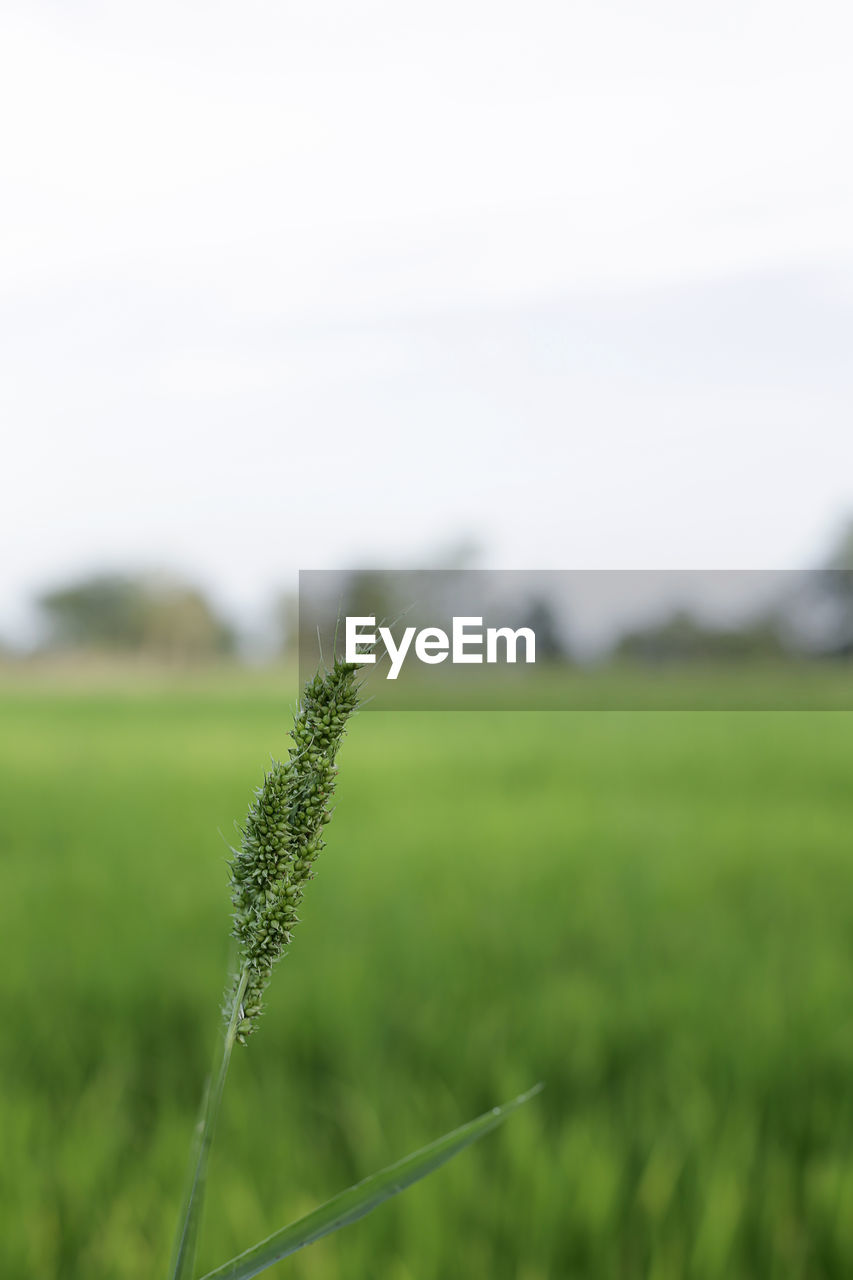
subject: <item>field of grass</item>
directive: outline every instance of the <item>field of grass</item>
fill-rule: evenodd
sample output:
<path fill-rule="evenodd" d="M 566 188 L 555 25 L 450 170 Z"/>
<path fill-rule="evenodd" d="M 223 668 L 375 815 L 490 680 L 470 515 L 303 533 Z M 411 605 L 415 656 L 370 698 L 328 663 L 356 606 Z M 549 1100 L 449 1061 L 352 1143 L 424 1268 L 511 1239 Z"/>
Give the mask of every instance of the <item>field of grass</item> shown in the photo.
<path fill-rule="evenodd" d="M 235 1058 L 214 1153 L 201 1261 L 210 1267 L 364 1175 L 541 1079 L 546 1093 L 454 1163 L 361 1222 L 269 1272 L 306 1280 L 490 1280 L 851 1277 L 853 1266 L 853 717 L 846 713 L 393 713 L 360 715 L 341 751 L 338 808 L 290 956 L 278 971 L 261 1031 Z M 283 752 L 293 689 L 266 677 L 189 685 L 26 688 L 0 690 L 0 992 L 6 1025 L 0 1041 L 0 1275 L 68 1280 L 150 1280 L 165 1273 L 227 960 L 226 844 L 270 753 Z"/>

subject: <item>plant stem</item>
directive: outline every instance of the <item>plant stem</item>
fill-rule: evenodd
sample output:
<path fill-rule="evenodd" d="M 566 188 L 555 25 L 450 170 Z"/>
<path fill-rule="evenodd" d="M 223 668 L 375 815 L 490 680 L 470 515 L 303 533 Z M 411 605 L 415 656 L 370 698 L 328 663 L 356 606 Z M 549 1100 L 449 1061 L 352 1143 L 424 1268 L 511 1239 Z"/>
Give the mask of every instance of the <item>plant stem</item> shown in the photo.
<path fill-rule="evenodd" d="M 207 1085 L 195 1137 L 195 1164 L 187 1195 L 180 1229 L 176 1240 L 171 1273 L 172 1280 L 192 1280 L 200 1221 L 205 1189 L 208 1159 L 232 1053 L 241 1016 L 241 1008 L 249 977 L 248 968 L 244 966 L 235 992 L 227 1028 L 218 1049 L 212 1072 Z"/>

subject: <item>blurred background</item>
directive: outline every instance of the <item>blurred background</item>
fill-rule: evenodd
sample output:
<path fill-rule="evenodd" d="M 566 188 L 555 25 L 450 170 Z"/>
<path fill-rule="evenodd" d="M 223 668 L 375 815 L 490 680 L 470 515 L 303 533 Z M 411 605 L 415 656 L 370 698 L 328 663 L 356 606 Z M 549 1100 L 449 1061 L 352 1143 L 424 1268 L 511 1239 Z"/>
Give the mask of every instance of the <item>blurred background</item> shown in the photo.
<path fill-rule="evenodd" d="M 852 119 L 849 10 L 841 3 L 456 3 L 451 6 L 150 3 L 142 7 L 7 0 L 0 17 L 0 425 L 3 461 L 0 512 L 0 984 L 8 1025 L 0 1044 L 0 1270 L 67 1280 L 164 1275 L 227 957 L 226 847 L 271 754 L 283 754 L 296 681 L 294 599 L 299 568 L 852 569 L 853 195 L 846 162 Z M 308 1280 L 601 1277 L 848 1277 L 853 1269 L 853 903 L 851 721 L 845 712 L 588 713 L 402 713 L 359 717 L 341 755 L 339 806 L 322 866 L 257 1042 L 235 1063 L 214 1159 L 202 1261 L 210 1267 L 364 1174 L 541 1078 L 548 1090 L 498 1135 L 378 1214 L 277 1268 Z M 614 641 L 622 661 L 709 656 L 708 628 L 676 611 Z M 834 636 L 821 647 L 845 683 L 853 634 L 850 597 L 834 598 Z"/>

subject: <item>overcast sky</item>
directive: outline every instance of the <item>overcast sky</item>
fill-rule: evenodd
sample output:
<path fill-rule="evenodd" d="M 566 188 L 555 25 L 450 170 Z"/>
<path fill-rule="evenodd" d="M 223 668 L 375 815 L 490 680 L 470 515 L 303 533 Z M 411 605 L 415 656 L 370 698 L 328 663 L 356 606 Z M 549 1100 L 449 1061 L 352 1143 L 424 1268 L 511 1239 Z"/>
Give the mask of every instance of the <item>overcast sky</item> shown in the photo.
<path fill-rule="evenodd" d="M 172 566 L 207 584 L 228 607 L 253 611 L 300 568 L 423 563 L 465 534 L 482 543 L 485 567 L 800 567 L 816 557 L 853 506 L 853 241 L 851 11 L 845 3 L 527 0 L 523 3 L 282 2 L 6 3 L 0 12 L 0 396 L 4 475 L 0 508 L 0 631 L 22 633 L 32 593 L 95 567 Z"/>

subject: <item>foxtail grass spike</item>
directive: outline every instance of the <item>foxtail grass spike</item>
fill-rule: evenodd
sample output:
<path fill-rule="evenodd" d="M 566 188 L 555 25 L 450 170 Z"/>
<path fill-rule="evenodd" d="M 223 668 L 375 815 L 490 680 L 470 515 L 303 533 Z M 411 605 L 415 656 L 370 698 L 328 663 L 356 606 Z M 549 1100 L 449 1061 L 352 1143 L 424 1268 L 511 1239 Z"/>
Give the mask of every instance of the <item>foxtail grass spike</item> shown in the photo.
<path fill-rule="evenodd" d="M 335 760 L 348 721 L 359 702 L 358 666 L 336 660 L 330 671 L 319 673 L 306 684 L 291 733 L 293 745 L 285 762 L 274 762 L 250 807 L 239 847 L 230 865 L 234 918 L 233 933 L 239 948 L 239 970 L 225 1009 L 229 1018 L 242 973 L 247 975 L 236 1037 L 243 1044 L 258 1024 L 264 993 L 274 966 L 289 946 L 305 887 L 314 874 L 313 865 L 324 844 L 323 827 L 332 819 L 329 804 L 334 791 L 336 770 Z"/>

